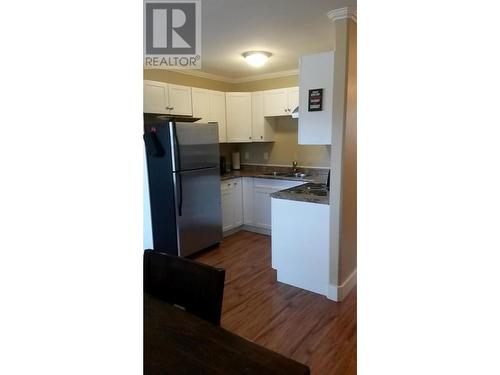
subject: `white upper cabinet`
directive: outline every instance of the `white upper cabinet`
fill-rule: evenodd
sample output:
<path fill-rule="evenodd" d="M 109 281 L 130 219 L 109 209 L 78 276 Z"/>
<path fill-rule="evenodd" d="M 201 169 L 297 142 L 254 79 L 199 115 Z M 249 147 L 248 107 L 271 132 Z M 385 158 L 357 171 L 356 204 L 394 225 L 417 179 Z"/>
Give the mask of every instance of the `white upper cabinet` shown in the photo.
<path fill-rule="evenodd" d="M 192 88 L 193 117 L 198 117 L 202 119 L 198 122 L 204 123 L 213 122 L 217 122 L 219 127 L 219 142 L 226 142 L 226 114 L 225 93 L 223 92 L 197 88 Z"/>
<path fill-rule="evenodd" d="M 227 142 L 226 129 L 226 101 L 224 92 L 214 91 L 209 91 L 209 122 L 217 122 L 219 127 L 219 142 Z"/>
<path fill-rule="evenodd" d="M 252 92 L 252 98 L 251 102 L 252 106 L 252 142 L 267 142 L 274 141 L 274 128 L 273 130 L 274 119 L 264 117 L 263 109 L 264 105 L 264 96 L 263 92 Z"/>
<path fill-rule="evenodd" d="M 192 106 L 191 91 L 191 87 L 178 85 L 168 84 L 168 98 L 170 110 L 170 114 L 183 115 L 192 115 Z"/>
<path fill-rule="evenodd" d="M 299 61 L 299 79 L 300 95 L 299 100 L 298 139 L 298 144 L 317 145 L 331 145 L 333 113 L 333 87 L 334 65 L 334 51 L 311 55 L 302 56 Z M 308 100 L 309 90 L 323 88 L 322 107 L 322 111 L 308 111 Z"/>
<path fill-rule="evenodd" d="M 264 116 L 282 116 L 291 115 L 292 111 L 297 107 L 298 103 L 298 87 L 291 87 L 293 88 L 288 88 L 271 90 L 263 91 L 264 97 Z"/>
<path fill-rule="evenodd" d="M 252 142 L 252 119 L 251 96 L 251 92 L 230 92 L 226 94 L 226 100 L 227 142 Z"/>
<path fill-rule="evenodd" d="M 200 122 L 205 123 L 209 122 L 210 113 L 209 90 L 197 88 L 192 88 L 192 107 L 193 117 L 201 118 Z"/>
<path fill-rule="evenodd" d="M 289 110 L 291 110 L 287 113 L 291 115 L 291 114 L 299 105 L 299 87 L 293 87 L 288 89 L 288 98 Z"/>
<path fill-rule="evenodd" d="M 143 105 L 143 111 L 146 113 L 161 113 L 165 114 L 169 113 L 168 106 L 168 84 L 161 82 L 152 81 L 144 80 Z"/>
<path fill-rule="evenodd" d="M 179 115 L 192 115 L 191 87 L 169 84 L 161 82 L 144 80 L 144 91 L 143 95 L 144 103 L 143 111 L 147 113 L 174 114 Z"/>

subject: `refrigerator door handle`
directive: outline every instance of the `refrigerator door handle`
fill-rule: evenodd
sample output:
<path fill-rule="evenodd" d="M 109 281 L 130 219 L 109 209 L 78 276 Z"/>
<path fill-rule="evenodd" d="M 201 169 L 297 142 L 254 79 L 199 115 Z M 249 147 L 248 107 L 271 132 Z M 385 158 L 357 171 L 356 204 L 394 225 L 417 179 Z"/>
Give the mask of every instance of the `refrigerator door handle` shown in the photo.
<path fill-rule="evenodd" d="M 182 188 L 182 177 L 180 173 L 178 172 L 174 172 L 173 175 L 175 202 L 177 206 L 178 216 L 182 216 L 183 197 Z"/>
<path fill-rule="evenodd" d="M 169 124 L 169 128 L 171 143 L 171 150 L 172 166 L 172 170 L 175 172 L 180 170 L 180 154 L 178 138 L 177 133 L 176 126 L 175 122 L 170 122 Z"/>
<path fill-rule="evenodd" d="M 178 208 L 179 216 L 182 216 L 183 197 L 182 178 L 182 177 L 181 173 L 178 173 L 178 177 L 179 183 L 178 182 L 179 188 L 179 197 Z"/>

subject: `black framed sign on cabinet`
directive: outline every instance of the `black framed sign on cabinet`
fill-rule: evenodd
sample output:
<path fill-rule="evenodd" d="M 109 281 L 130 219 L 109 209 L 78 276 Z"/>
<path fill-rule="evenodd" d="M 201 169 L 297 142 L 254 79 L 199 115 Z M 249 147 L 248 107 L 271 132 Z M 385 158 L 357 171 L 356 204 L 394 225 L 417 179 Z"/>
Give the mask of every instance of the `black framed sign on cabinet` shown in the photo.
<path fill-rule="evenodd" d="M 321 88 L 317 89 L 311 89 L 309 90 L 308 101 L 308 110 L 309 112 L 316 111 L 322 111 L 322 104 L 323 90 L 324 89 Z"/>

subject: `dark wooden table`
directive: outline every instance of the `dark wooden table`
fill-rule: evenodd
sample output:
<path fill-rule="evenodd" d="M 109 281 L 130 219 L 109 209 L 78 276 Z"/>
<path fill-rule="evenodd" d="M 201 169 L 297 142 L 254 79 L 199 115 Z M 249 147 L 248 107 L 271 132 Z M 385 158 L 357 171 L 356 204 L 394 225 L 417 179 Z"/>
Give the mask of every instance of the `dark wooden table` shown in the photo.
<path fill-rule="evenodd" d="M 185 374 L 257 374 L 261 375 L 270 374 L 303 375 L 311 373 L 308 367 L 249 341 L 153 297 L 145 294 L 144 299 L 144 375 Z"/>

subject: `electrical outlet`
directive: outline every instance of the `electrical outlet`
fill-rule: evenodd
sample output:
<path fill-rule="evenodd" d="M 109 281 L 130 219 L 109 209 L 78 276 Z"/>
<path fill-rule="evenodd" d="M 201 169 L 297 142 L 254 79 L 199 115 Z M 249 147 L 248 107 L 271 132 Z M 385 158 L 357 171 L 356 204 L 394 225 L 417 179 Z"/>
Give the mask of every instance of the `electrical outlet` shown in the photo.
<path fill-rule="evenodd" d="M 264 160 L 268 160 L 269 156 L 268 152 L 264 152 L 263 154 L 263 158 Z"/>
<path fill-rule="evenodd" d="M 244 159 L 247 160 L 249 159 L 249 152 L 245 152 L 244 155 Z"/>

